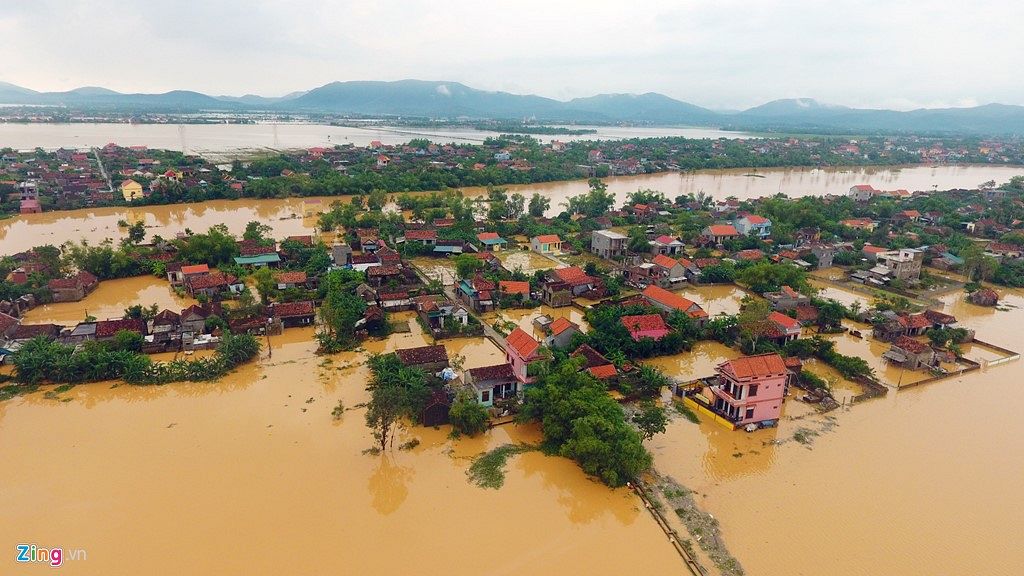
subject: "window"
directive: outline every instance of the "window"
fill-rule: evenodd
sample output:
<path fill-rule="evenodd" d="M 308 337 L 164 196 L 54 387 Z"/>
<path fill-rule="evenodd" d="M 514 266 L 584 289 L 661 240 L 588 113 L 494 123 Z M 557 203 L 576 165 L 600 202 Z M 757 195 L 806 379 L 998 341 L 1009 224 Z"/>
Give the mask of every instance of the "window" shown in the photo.
<path fill-rule="evenodd" d="M 754 414 L 754 408 L 747 408 L 745 418 L 748 419 L 753 418 Z"/>
<path fill-rule="evenodd" d="M 490 396 L 491 392 L 489 391 L 482 391 L 481 394 L 481 401 L 484 402 L 489 402 L 490 400 Z"/>
<path fill-rule="evenodd" d="M 753 397 L 757 395 L 758 387 L 757 383 L 749 386 L 748 391 L 748 395 L 749 397 Z"/>

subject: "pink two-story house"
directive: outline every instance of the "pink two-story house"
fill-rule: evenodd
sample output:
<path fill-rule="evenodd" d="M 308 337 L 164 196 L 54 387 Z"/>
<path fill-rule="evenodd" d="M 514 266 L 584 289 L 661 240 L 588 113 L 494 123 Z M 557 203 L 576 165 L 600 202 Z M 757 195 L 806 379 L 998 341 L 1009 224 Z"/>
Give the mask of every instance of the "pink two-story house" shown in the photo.
<path fill-rule="evenodd" d="M 530 365 L 548 360 L 548 358 L 538 341 L 521 329 L 517 327 L 507 336 L 505 342 L 506 360 L 512 367 L 515 378 L 525 385 L 533 383 L 537 378 L 530 375 Z"/>
<path fill-rule="evenodd" d="M 713 406 L 714 410 L 740 427 L 750 424 L 773 423 L 779 419 L 789 377 L 789 372 L 782 357 L 774 353 L 734 359 L 720 364 L 716 367 L 719 383 L 711 388 L 715 397 Z"/>

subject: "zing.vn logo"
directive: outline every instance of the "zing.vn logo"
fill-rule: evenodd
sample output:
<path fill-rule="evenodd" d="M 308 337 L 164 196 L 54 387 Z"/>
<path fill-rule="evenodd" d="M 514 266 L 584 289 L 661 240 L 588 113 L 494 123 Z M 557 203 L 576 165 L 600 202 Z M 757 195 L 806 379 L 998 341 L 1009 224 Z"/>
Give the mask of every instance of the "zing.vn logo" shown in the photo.
<path fill-rule="evenodd" d="M 31 562 L 47 563 L 52 567 L 58 567 L 62 565 L 65 560 L 65 556 L 63 548 L 50 548 L 40 547 L 36 545 L 23 544 L 16 545 L 17 552 L 16 561 L 24 563 Z M 86 559 L 86 554 L 85 550 L 79 549 L 69 550 L 66 559 L 72 560 Z"/>

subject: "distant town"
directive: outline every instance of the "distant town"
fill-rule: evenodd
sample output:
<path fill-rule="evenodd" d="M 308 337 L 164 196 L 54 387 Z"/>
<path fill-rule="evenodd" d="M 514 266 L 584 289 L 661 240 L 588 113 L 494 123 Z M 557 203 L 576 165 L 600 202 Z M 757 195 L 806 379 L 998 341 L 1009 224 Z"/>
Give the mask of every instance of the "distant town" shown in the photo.
<path fill-rule="evenodd" d="M 0 150 L 0 215 L 100 206 L 168 204 L 220 199 L 302 196 L 367 195 L 376 192 L 436 191 L 460 187 L 536 183 L 621 175 L 632 175 L 715 168 L 760 168 L 784 166 L 828 167 L 870 165 L 956 164 L 969 163 L 1011 165 L 1024 163 L 1024 146 L 1017 140 L 965 138 L 879 137 L 850 139 L 835 137 L 728 139 L 657 138 L 610 141 L 541 142 L 527 135 L 508 135 L 486 140 L 483 144 L 437 144 L 418 138 L 400 146 L 372 142 L 364 148 L 351 145 L 312 148 L 228 164 L 214 164 L 198 156 L 140 146 L 123 147 L 113 144 L 89 150 Z"/>

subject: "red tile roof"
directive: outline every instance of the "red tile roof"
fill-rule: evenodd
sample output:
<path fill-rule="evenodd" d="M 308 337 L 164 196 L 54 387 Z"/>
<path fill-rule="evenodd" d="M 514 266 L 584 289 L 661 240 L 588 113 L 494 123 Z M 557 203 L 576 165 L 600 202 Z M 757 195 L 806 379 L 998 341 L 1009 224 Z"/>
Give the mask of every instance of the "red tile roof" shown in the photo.
<path fill-rule="evenodd" d="M 286 271 L 275 274 L 274 278 L 277 283 L 288 284 L 304 284 L 307 280 L 307 274 L 303 271 Z"/>
<path fill-rule="evenodd" d="M 430 363 L 448 362 L 448 357 L 446 349 L 443 345 L 430 345 L 414 348 L 400 349 L 395 352 L 396 355 L 403 364 L 407 366 L 412 366 Z"/>
<path fill-rule="evenodd" d="M 505 339 L 509 348 L 516 351 L 518 355 L 525 359 L 531 358 L 537 351 L 540 345 L 535 339 L 517 326 Z"/>
<path fill-rule="evenodd" d="M 581 268 L 577 266 L 572 266 L 570 267 L 556 269 L 552 271 L 555 276 L 562 281 L 574 285 L 591 283 L 595 280 L 590 276 Z"/>
<path fill-rule="evenodd" d="M 144 321 L 140 319 L 116 319 L 114 320 L 101 320 L 97 322 L 96 329 L 96 338 L 112 337 L 118 332 L 123 330 L 140 333 L 145 333 L 146 326 Z"/>
<path fill-rule="evenodd" d="M 494 232 L 482 232 L 477 235 L 478 240 L 482 241 L 489 240 L 495 240 L 500 239 L 499 233 Z"/>
<path fill-rule="evenodd" d="M 605 379 L 613 377 L 617 374 L 617 370 L 613 364 L 605 364 L 588 368 L 588 372 L 595 377 L 599 379 Z"/>
<path fill-rule="evenodd" d="M 720 225 L 713 225 L 707 226 L 712 236 L 733 236 L 738 235 L 738 232 L 733 225 L 725 224 Z"/>
<path fill-rule="evenodd" d="M 649 300 L 683 312 L 688 312 L 692 308 L 698 305 L 694 302 L 678 294 L 669 291 L 655 285 L 651 285 L 643 290 L 642 295 Z"/>
<path fill-rule="evenodd" d="M 69 278 L 59 278 L 53 279 L 48 282 L 49 289 L 72 289 L 91 284 L 98 283 L 98 279 L 93 275 L 87 271 L 82 270 L 75 275 Z"/>
<path fill-rule="evenodd" d="M 925 352 L 929 349 L 929 346 L 908 336 L 901 336 L 893 342 L 893 346 L 910 353 L 917 354 Z"/>
<path fill-rule="evenodd" d="M 0 313 L 0 335 L 18 324 L 19 320 L 14 317 L 4 313 Z"/>
<path fill-rule="evenodd" d="M 655 240 L 655 242 L 666 245 L 671 244 L 674 242 L 678 243 L 678 239 L 667 235 L 659 235 Z"/>
<path fill-rule="evenodd" d="M 578 328 L 576 324 L 564 317 L 559 317 L 552 322 L 549 327 L 552 335 L 558 335 L 570 328 Z"/>
<path fill-rule="evenodd" d="M 516 378 L 512 367 L 509 363 L 504 363 L 498 365 L 474 368 L 467 370 L 474 381 L 499 380 L 512 380 Z"/>
<path fill-rule="evenodd" d="M 558 235 L 550 234 L 548 235 L 540 235 L 535 238 L 539 241 L 538 242 L 546 244 L 551 243 L 561 243 L 561 240 Z"/>
<path fill-rule="evenodd" d="M 237 283 L 238 279 L 233 275 L 220 272 L 213 272 L 203 276 L 198 276 L 194 277 L 189 280 L 189 285 L 193 290 L 202 289 L 222 287 Z"/>
<path fill-rule="evenodd" d="M 763 216 L 750 214 L 745 216 L 745 219 L 749 222 L 753 224 L 763 224 L 768 222 L 769 220 Z"/>
<path fill-rule="evenodd" d="M 271 315 L 275 317 L 284 318 L 291 317 L 312 315 L 314 312 L 314 306 L 312 301 L 300 301 L 298 302 L 279 303 L 270 307 Z"/>
<path fill-rule="evenodd" d="M 405 233 L 406 240 L 437 240 L 437 230 L 420 230 L 407 230 Z"/>
<path fill-rule="evenodd" d="M 661 316 L 657 314 L 647 314 L 645 315 L 632 315 L 622 316 L 620 320 L 623 325 L 628 329 L 631 334 L 641 331 L 656 330 L 667 330 L 668 328 Z"/>
<path fill-rule="evenodd" d="M 922 314 L 918 314 L 906 316 L 900 316 L 897 321 L 908 329 L 919 329 L 931 327 L 932 323 L 922 312 Z"/>
<path fill-rule="evenodd" d="M 20 324 L 13 334 L 12 338 L 16 340 L 24 340 L 43 335 L 55 337 L 59 335 L 62 327 L 55 324 Z M 5 314 L 0 314 L 0 333 L 5 332 L 9 325 L 5 326 L 8 321 L 2 317 L 12 318 Z"/>
<path fill-rule="evenodd" d="M 526 281 L 500 281 L 499 284 L 501 291 L 510 294 L 522 294 L 529 297 L 530 289 L 530 284 Z"/>
<path fill-rule="evenodd" d="M 790 330 L 800 328 L 800 323 L 796 319 L 788 316 L 777 311 L 773 311 L 768 316 L 768 320 Z"/>
<path fill-rule="evenodd" d="M 740 380 L 762 377 L 785 375 L 787 371 L 784 361 L 780 355 L 773 353 L 767 354 L 737 358 L 718 365 L 717 369 Z"/>
<path fill-rule="evenodd" d="M 663 268 L 670 269 L 679 264 L 679 261 L 672 258 L 668 256 L 661 254 L 657 254 L 652 260 L 653 263 Z"/>
<path fill-rule="evenodd" d="M 397 275 L 401 272 L 397 266 L 389 265 L 380 265 L 378 266 L 372 266 L 367 268 L 366 272 L 369 277 Z"/>

